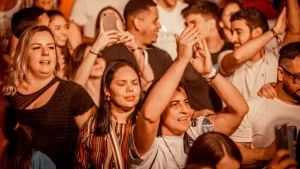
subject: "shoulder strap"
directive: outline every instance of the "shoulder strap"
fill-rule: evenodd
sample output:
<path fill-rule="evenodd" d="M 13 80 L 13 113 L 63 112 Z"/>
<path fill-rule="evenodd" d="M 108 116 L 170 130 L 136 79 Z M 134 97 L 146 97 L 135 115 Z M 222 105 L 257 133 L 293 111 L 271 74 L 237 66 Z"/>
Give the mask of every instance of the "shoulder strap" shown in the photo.
<path fill-rule="evenodd" d="M 45 86 L 36 92 L 32 94 L 28 95 L 23 95 L 19 93 L 17 93 L 11 98 L 12 104 L 12 105 L 16 106 L 14 107 L 21 110 L 25 109 L 32 103 L 37 99 L 46 91 L 55 83 L 60 79 L 56 77 L 54 79 Z"/>

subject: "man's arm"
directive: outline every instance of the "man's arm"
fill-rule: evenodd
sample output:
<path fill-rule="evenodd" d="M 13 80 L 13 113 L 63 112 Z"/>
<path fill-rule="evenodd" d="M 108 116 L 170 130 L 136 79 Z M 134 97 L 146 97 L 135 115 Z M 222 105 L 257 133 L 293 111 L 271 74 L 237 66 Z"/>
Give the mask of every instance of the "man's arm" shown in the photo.
<path fill-rule="evenodd" d="M 300 8 L 298 3 L 297 0 L 287 0 L 287 8 L 288 26 L 288 30 L 285 36 L 283 43 L 283 45 L 285 45 L 292 42 L 299 41 L 300 39 Z"/>
<path fill-rule="evenodd" d="M 249 142 L 242 143 L 242 142 L 240 143 L 236 143 L 240 150 L 242 155 L 242 164 L 243 168 L 261 168 L 265 166 L 274 156 L 276 152 L 275 143 L 274 141 L 269 147 L 256 149 L 251 149 L 251 143 Z"/>
<path fill-rule="evenodd" d="M 221 60 L 220 66 L 222 71 L 222 73 L 228 74 L 234 72 L 236 69 L 249 60 L 258 52 L 271 40 L 275 37 L 271 29 L 263 34 L 249 41 L 233 51 L 233 52 L 226 55 Z M 286 9 L 283 9 L 275 25 L 272 29 L 277 33 L 275 34 L 282 34 L 284 31 L 286 27 Z"/>

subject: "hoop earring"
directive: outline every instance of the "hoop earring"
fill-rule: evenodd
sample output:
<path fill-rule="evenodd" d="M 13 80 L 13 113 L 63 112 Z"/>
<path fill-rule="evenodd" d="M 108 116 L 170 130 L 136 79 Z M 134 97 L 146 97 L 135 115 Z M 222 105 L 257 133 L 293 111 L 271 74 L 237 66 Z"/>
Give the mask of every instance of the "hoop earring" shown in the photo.
<path fill-rule="evenodd" d="M 106 99 L 109 103 L 110 99 L 110 96 L 106 95 Z"/>

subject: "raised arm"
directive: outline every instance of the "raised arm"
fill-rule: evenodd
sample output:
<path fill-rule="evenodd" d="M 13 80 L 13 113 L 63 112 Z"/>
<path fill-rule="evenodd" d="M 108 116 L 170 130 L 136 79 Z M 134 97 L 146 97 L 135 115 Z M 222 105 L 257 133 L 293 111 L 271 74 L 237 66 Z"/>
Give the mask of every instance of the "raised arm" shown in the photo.
<path fill-rule="evenodd" d="M 228 81 L 223 77 L 219 74 L 215 74 L 217 75 L 208 83 L 213 87 L 220 97 L 225 103 L 227 107 L 217 114 L 209 117 L 209 120 L 213 123 L 215 131 L 221 132 L 229 136 L 237 129 L 242 120 L 244 116 L 248 111 L 248 106 L 245 100 L 238 90 L 234 86 L 233 84 Z M 193 58 L 192 64 L 195 70 L 206 77 L 207 72 L 204 71 L 203 64 L 198 64 L 202 62 L 203 58 L 209 58 L 206 63 L 208 65 L 212 65 L 209 52 L 205 41 L 203 41 L 197 49 L 199 57 Z"/>
<path fill-rule="evenodd" d="M 151 147 L 157 134 L 159 126 L 160 121 L 160 117 L 163 112 L 168 104 L 182 77 L 182 76 L 187 65 L 190 61 L 193 55 L 192 46 L 196 43 L 197 39 L 197 34 L 199 34 L 199 28 L 195 28 L 190 25 L 185 30 L 180 37 L 180 38 L 176 35 L 177 44 L 178 48 L 178 58 L 161 78 L 153 88 L 150 92 L 139 115 L 133 134 L 135 146 L 139 155 L 142 155 L 148 151 Z"/>
<path fill-rule="evenodd" d="M 265 46 L 268 42 L 274 38 L 274 34 L 272 31 L 272 29 L 277 33 L 275 34 L 281 34 L 285 31 L 286 25 L 286 10 L 285 7 L 279 16 L 277 21 L 274 27 L 270 30 L 259 36 L 247 42 L 236 49 L 235 48 L 233 52 L 226 55 L 224 57 L 221 61 L 220 66 L 222 73 L 227 74 L 234 72 L 236 69 L 249 60 Z M 236 32 L 233 33 L 236 34 Z M 233 35 L 236 36 L 238 35 Z"/>
<path fill-rule="evenodd" d="M 297 0 L 287 0 L 287 8 L 288 26 L 288 30 L 285 36 L 283 43 L 283 45 L 285 45 L 292 42 L 299 41 L 300 41 L 300 8 L 298 3 Z"/>
<path fill-rule="evenodd" d="M 111 31 L 104 32 L 100 31 L 99 35 L 96 40 L 87 56 L 85 58 L 82 62 L 76 73 L 74 80 L 77 83 L 83 86 L 84 87 L 89 77 L 91 71 L 95 62 L 95 61 L 100 54 L 100 52 L 110 44 L 115 43 L 118 41 L 118 37 L 117 33 L 119 33 L 115 30 L 111 30 Z M 103 21 L 99 24 L 103 25 Z"/>
<path fill-rule="evenodd" d="M 132 53 L 137 63 L 141 78 L 143 90 L 148 84 L 148 83 L 152 82 L 154 78 L 154 74 L 152 69 L 148 61 L 148 58 L 145 58 L 145 57 L 141 50 L 140 50 L 135 42 L 134 36 L 128 32 L 125 32 L 121 29 L 119 29 L 120 33 L 119 32 L 120 39 L 118 43 L 123 43 Z"/>

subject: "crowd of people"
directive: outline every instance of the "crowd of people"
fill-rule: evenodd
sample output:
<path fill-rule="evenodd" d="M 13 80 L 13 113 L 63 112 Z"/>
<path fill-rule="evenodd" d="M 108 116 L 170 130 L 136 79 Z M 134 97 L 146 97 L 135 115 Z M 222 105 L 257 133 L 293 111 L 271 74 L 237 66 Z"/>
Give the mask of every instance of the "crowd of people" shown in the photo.
<path fill-rule="evenodd" d="M 63 14 L 59 8 L 60 0 L 3 0 L 0 4 L 0 88 L 0 169 L 123 169 L 127 168 L 146 169 L 228 169 L 251 168 L 286 169 L 296 168 L 300 158 L 300 131 L 300 78 L 300 2 L 296 0 L 102 0 L 75 0 L 70 17 Z M 289 149 L 280 147 L 274 129 L 287 124 L 294 129 L 291 139 L 286 140 L 293 144 Z"/>

